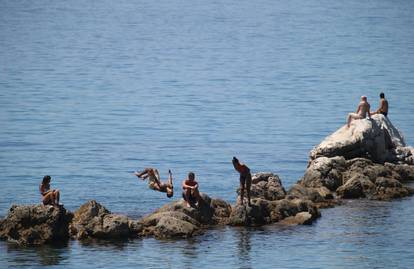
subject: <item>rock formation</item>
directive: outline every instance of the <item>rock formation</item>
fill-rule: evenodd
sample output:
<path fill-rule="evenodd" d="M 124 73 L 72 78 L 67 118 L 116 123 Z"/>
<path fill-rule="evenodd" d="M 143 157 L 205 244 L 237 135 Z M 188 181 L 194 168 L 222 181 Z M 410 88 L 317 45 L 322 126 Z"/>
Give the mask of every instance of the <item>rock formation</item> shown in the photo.
<path fill-rule="evenodd" d="M 258 226 L 278 222 L 286 218 L 291 217 L 293 223 L 294 218 L 297 214 L 308 213 L 309 219 L 307 219 L 306 224 L 308 224 L 320 216 L 320 214 L 316 206 L 308 198 L 300 199 L 292 196 L 286 199 L 286 192 L 278 176 L 271 173 L 258 173 L 253 175 L 252 175 L 251 198 L 251 206 L 247 206 L 247 200 L 244 201 L 244 205 L 237 204 L 232 207 L 231 213 L 229 221 L 229 225 L 238 226 Z M 240 201 L 240 197 L 238 197 L 237 201 Z M 239 188 L 236 192 L 240 193 Z M 298 220 L 297 224 L 302 223 Z M 295 219 L 299 220 L 299 217 Z"/>
<path fill-rule="evenodd" d="M 220 199 L 212 199 L 207 195 L 202 193 L 201 195 L 202 199 L 197 208 L 187 207 L 183 200 L 175 201 L 160 208 L 153 213 L 140 219 L 139 222 L 142 225 L 143 229 L 141 234 L 145 236 L 154 236 L 158 238 L 189 237 L 201 233 L 203 229 L 212 226 L 226 223 L 231 211 L 231 206 L 226 202 Z"/>
<path fill-rule="evenodd" d="M 326 138 L 310 152 L 310 162 L 320 157 L 330 157 L 341 156 L 348 160 L 359 157 L 369 159 L 377 163 L 382 163 L 386 162 L 399 163 L 414 165 L 414 148 L 410 147 L 406 147 L 402 134 L 394 127 L 389 119 L 381 114 L 376 114 L 370 119 L 357 120 L 353 121 L 350 127 L 344 126 Z"/>
<path fill-rule="evenodd" d="M 93 200 L 82 205 L 78 210 L 74 212 L 74 216 L 69 228 L 71 237 L 77 239 L 83 239 L 91 237 L 94 238 L 104 238 L 108 239 L 119 238 L 136 237 L 142 231 L 142 226 L 137 222 L 130 219 L 126 216 L 122 215 L 113 214 L 103 206 L 95 201 Z"/>
<path fill-rule="evenodd" d="M 226 224 L 237 226 L 258 226 L 277 222 L 283 225 L 310 224 L 321 215 L 318 208 L 331 206 L 340 203 L 342 199 L 363 198 L 386 200 L 414 194 L 414 190 L 402 184 L 408 180 L 414 180 L 414 148 L 405 146 L 404 138 L 384 115 L 374 115 L 371 119 L 355 120 L 349 129 L 345 126 L 329 136 L 311 151 L 308 167 L 303 177 L 286 192 L 278 176 L 271 173 L 259 173 L 252 176 L 251 198 L 252 206 L 237 204 L 232 206 L 220 199 L 213 199 L 205 194 L 201 194 L 202 198 L 197 208 L 187 207 L 182 200 L 173 202 L 138 220 L 131 220 L 126 216 L 114 214 L 95 201 L 90 201 L 84 204 L 73 214 L 60 207 L 38 205 L 26 206 L 12 206 L 7 217 L 0 221 L 0 239 L 5 239 L 21 245 L 35 245 L 63 241 L 71 237 L 75 239 L 98 238 L 124 238 L 142 236 L 153 236 L 160 238 L 190 237 L 202 233 L 204 229 L 217 225 Z"/>
<path fill-rule="evenodd" d="M 68 227 L 72 217 L 71 213 L 66 211 L 63 207 L 57 207 L 40 205 L 30 206 L 23 206 L 13 205 L 9 211 L 7 217 L 0 222 L 0 238 L 8 240 L 10 242 L 14 242 L 20 245 L 39 245 L 47 243 L 51 243 L 64 242 L 69 238 Z"/>
<path fill-rule="evenodd" d="M 374 115 L 371 119 L 355 120 L 349 129 L 345 126 L 329 136 L 311 151 L 308 167 L 303 177 L 297 184 L 306 189 L 303 193 L 310 192 L 323 188 L 327 189 L 338 198 L 360 198 L 365 197 L 371 199 L 385 200 L 412 195 L 414 190 L 400 183 L 409 180 L 414 180 L 414 168 L 413 155 L 414 151 L 412 147 L 406 147 L 403 137 L 387 118 L 382 115 Z M 311 201 L 317 201 L 321 197 L 315 197 L 315 193 Z M 290 189 L 289 193 L 294 192 Z"/>

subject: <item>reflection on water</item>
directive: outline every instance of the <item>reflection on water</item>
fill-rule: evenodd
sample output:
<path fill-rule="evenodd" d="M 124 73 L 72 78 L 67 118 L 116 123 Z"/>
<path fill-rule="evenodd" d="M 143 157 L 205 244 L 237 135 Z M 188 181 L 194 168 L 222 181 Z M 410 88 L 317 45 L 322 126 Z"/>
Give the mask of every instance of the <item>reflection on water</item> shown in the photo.
<path fill-rule="evenodd" d="M 9 265 L 14 266 L 26 266 L 38 264 L 38 265 L 45 266 L 58 265 L 67 260 L 70 255 L 70 248 L 68 244 L 60 244 L 46 245 L 38 247 L 19 247 L 14 244 L 10 243 L 4 243 L 7 247 L 7 251 L 9 259 L 8 261 Z"/>
<path fill-rule="evenodd" d="M 390 202 L 382 202 L 363 200 L 351 200 L 335 208 L 322 210 L 322 217 L 311 226 L 289 226 L 271 225 L 258 228 L 219 227 L 195 238 L 175 240 L 157 240 L 153 238 L 140 238 L 132 240 L 111 241 L 103 240 L 69 241 L 68 245 L 22 248 L 0 241 L 0 265 L 6 264 L 10 267 L 29 266 L 33 267 L 52 266 L 61 268 L 72 265 L 81 268 L 111 267 L 128 268 L 142 267 L 147 268 L 251 268 L 271 268 L 277 265 L 284 268 L 352 268 L 356 269 L 375 268 L 409 268 L 414 260 L 414 255 L 411 251 L 414 247 L 414 219 L 407 217 L 414 214 L 413 197 Z"/>
<path fill-rule="evenodd" d="M 251 233 L 254 232 L 247 228 L 238 228 L 236 233 L 236 237 L 238 241 L 237 245 L 238 247 L 238 256 L 240 263 L 241 261 L 241 266 L 240 268 L 248 269 L 252 268 L 251 265 L 251 261 L 250 257 L 251 253 L 251 243 L 250 241 Z"/>

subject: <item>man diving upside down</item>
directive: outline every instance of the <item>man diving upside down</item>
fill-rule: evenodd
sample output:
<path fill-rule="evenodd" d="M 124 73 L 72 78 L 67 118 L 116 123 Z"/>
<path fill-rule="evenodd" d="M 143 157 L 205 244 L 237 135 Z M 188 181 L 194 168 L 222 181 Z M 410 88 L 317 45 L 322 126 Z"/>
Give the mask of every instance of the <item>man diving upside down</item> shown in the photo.
<path fill-rule="evenodd" d="M 166 183 L 161 182 L 159 173 L 157 169 L 153 168 L 146 168 L 141 172 L 135 172 L 134 175 L 143 180 L 147 179 L 148 177 L 148 187 L 153 190 L 161 192 L 165 192 L 168 198 L 172 198 L 174 193 L 173 189 L 172 174 L 170 170 L 168 170 L 168 179 Z"/>

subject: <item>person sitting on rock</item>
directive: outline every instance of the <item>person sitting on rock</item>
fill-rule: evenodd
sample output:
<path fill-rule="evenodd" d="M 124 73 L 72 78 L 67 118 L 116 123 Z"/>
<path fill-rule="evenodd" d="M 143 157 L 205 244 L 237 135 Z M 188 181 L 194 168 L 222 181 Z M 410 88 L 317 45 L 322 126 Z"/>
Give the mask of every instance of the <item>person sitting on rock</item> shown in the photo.
<path fill-rule="evenodd" d="M 240 161 L 235 157 L 233 157 L 232 162 L 235 169 L 237 171 L 240 173 L 240 189 L 241 203 L 243 206 L 244 200 L 244 194 L 245 190 L 246 190 L 248 202 L 248 205 L 251 206 L 250 192 L 251 188 L 252 178 L 250 171 L 250 169 L 244 164 L 240 163 Z"/>
<path fill-rule="evenodd" d="M 161 182 L 158 170 L 154 168 L 146 168 L 141 172 L 135 172 L 134 174 L 139 178 L 143 180 L 147 179 L 148 177 L 148 185 L 150 189 L 161 192 L 165 192 L 168 198 L 172 198 L 174 193 L 173 190 L 172 174 L 170 170 L 168 170 L 168 174 L 169 174 L 167 183 L 165 183 Z"/>
<path fill-rule="evenodd" d="M 368 115 L 369 119 L 371 117 L 370 110 L 370 105 L 367 101 L 367 97 L 365 96 L 361 96 L 361 101 L 358 106 L 356 113 L 349 113 L 348 115 L 347 122 L 347 126 L 349 129 L 352 120 L 361 119 L 367 118 L 366 117 L 368 113 Z"/>
<path fill-rule="evenodd" d="M 382 91 L 380 94 L 380 103 L 379 107 L 375 112 L 371 112 L 371 115 L 377 114 L 381 114 L 387 117 L 388 111 L 388 102 L 385 98 L 385 95 Z"/>
<path fill-rule="evenodd" d="M 198 207 L 200 199 L 200 196 L 198 188 L 198 183 L 195 179 L 195 175 L 193 172 L 189 172 L 187 179 L 185 179 L 182 183 L 183 195 L 183 199 L 185 200 L 187 207 L 191 207 L 193 204 Z"/>
<path fill-rule="evenodd" d="M 47 175 L 43 177 L 43 179 L 41 185 L 39 186 L 39 190 L 42 196 L 42 201 L 43 205 L 50 205 L 59 206 L 60 195 L 60 191 L 58 190 L 50 189 L 50 185 L 51 177 Z"/>

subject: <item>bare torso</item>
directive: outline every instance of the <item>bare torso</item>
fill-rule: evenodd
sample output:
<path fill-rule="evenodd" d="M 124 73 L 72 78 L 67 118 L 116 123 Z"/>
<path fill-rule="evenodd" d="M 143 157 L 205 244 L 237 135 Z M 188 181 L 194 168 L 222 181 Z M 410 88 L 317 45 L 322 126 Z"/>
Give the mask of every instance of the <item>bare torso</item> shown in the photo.
<path fill-rule="evenodd" d="M 376 111 L 379 113 L 383 113 L 387 114 L 388 112 L 388 102 L 385 98 L 381 98 L 380 103 L 379 109 Z"/>

